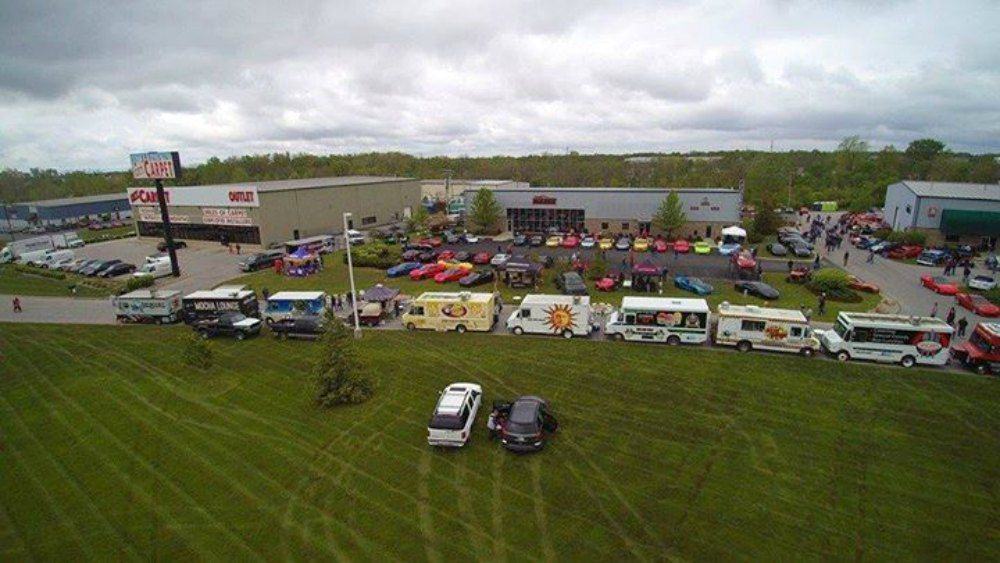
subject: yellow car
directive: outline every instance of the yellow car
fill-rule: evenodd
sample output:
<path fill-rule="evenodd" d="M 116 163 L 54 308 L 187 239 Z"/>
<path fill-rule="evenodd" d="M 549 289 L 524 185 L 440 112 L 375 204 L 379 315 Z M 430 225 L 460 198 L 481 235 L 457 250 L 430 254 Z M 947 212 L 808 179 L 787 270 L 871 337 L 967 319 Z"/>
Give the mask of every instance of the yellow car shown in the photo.
<path fill-rule="evenodd" d="M 614 244 L 613 239 L 607 237 L 603 237 L 599 239 L 598 245 L 601 250 L 608 250 L 613 248 Z"/>
<path fill-rule="evenodd" d="M 562 241 L 562 237 L 558 235 L 553 235 L 547 238 L 546 243 L 545 243 L 547 247 L 557 247 L 561 245 Z"/>
<path fill-rule="evenodd" d="M 712 246 L 709 242 L 705 241 L 699 241 L 694 243 L 693 247 L 695 254 L 710 254 L 711 252 Z"/>
<path fill-rule="evenodd" d="M 633 245 L 633 250 L 637 252 L 646 252 L 649 248 L 649 240 L 643 237 L 639 237 L 634 240 Z"/>

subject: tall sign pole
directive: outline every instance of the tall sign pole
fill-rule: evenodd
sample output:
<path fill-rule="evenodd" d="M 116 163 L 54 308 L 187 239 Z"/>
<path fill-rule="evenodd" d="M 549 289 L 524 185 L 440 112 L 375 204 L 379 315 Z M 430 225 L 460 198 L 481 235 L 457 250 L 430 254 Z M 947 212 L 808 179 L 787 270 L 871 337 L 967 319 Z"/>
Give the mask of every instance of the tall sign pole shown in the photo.
<path fill-rule="evenodd" d="M 159 152 L 137 153 L 131 155 L 131 162 L 133 177 L 137 179 L 154 179 L 163 230 L 164 241 L 168 252 L 173 276 L 178 278 L 180 273 L 168 210 L 168 197 L 163 186 L 162 179 L 178 179 L 181 175 L 179 152 Z"/>

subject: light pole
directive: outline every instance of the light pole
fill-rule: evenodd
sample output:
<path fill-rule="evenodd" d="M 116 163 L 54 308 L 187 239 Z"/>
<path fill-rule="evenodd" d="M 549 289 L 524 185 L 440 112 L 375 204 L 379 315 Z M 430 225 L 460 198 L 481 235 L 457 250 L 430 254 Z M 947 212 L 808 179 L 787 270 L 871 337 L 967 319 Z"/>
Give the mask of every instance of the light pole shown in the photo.
<path fill-rule="evenodd" d="M 348 219 L 353 215 L 349 212 L 345 212 L 343 215 L 344 235 L 346 244 L 347 259 L 349 274 L 351 297 L 352 308 L 354 323 L 354 334 L 356 338 L 360 338 L 361 334 L 360 324 L 358 315 L 357 300 L 357 295 L 354 277 L 351 250 L 351 242 L 349 234 Z"/>

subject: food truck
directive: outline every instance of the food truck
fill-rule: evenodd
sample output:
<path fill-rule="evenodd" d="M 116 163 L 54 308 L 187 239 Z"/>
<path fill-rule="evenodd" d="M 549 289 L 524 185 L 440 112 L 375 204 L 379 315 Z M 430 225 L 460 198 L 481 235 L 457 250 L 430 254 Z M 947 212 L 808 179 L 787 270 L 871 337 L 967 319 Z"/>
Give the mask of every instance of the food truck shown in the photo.
<path fill-rule="evenodd" d="M 506 328 L 517 335 L 525 333 L 559 335 L 569 339 L 575 336 L 588 336 L 592 329 L 590 300 L 589 296 L 531 294 L 524 297 L 516 309 L 506 321 Z"/>
<path fill-rule="evenodd" d="M 926 365 L 944 365 L 948 360 L 953 327 L 944 321 L 935 317 L 923 317 L 869 313 L 840 312 L 832 330 L 816 331 L 824 349 L 842 361 L 858 359 L 892 363 L 898 362 L 905 367 L 911 367 L 917 364 Z"/>
<path fill-rule="evenodd" d="M 182 303 L 179 291 L 157 291 L 145 289 L 141 289 L 112 298 L 112 304 L 115 309 L 117 321 L 121 323 L 153 323 L 157 324 L 178 322 L 182 315 Z"/>
<path fill-rule="evenodd" d="M 710 312 L 707 302 L 703 299 L 689 298 L 670 298 L 625 296 L 622 300 L 622 306 L 611 315 L 605 327 L 605 335 L 619 340 L 626 340 L 652 342 L 663 342 L 673 345 L 684 343 L 703 343 L 708 339 Z"/>
<path fill-rule="evenodd" d="M 951 354 L 967 368 L 981 374 L 1000 373 L 1000 323 L 991 322 L 977 324 L 970 336 L 968 341 L 957 345 L 952 348 Z"/>
<path fill-rule="evenodd" d="M 221 286 L 211 290 L 197 291 L 188 295 L 183 298 L 183 318 L 185 323 L 189 324 L 196 320 L 206 318 L 214 318 L 226 312 L 239 312 L 250 318 L 261 318 L 256 293 L 245 286 Z"/>
<path fill-rule="evenodd" d="M 422 294 L 413 301 L 408 310 L 402 317 L 403 324 L 408 330 L 425 329 L 440 331 L 455 331 L 461 333 L 468 331 L 489 332 L 498 319 L 500 303 L 494 293 L 450 292 L 428 292 Z"/>
<path fill-rule="evenodd" d="M 768 350 L 801 354 L 805 356 L 812 356 L 820 347 L 819 340 L 813 336 L 811 326 L 803 313 L 798 310 L 760 307 L 755 305 L 734 305 L 724 301 L 718 308 L 715 336 L 715 343 L 724 346 L 735 346 L 738 350 L 745 352 L 755 349 Z"/>
<path fill-rule="evenodd" d="M 264 320 L 267 325 L 286 318 L 294 318 L 307 315 L 314 316 L 322 316 L 327 309 L 329 298 L 325 292 L 319 291 L 282 291 L 268 297 L 264 312 Z"/>

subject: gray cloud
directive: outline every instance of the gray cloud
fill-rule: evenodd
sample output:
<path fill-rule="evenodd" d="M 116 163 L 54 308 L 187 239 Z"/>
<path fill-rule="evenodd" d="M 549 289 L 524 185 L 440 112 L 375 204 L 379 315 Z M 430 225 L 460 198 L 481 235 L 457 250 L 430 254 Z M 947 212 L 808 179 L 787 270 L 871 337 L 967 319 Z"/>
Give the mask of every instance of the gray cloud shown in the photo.
<path fill-rule="evenodd" d="M 161 148 L 182 149 L 186 160 L 277 150 L 320 152 L 400 150 L 424 154 L 513 154 L 569 148 L 586 151 L 675 150 L 766 146 L 772 138 L 781 147 L 830 148 L 846 135 L 861 134 L 876 144 L 903 145 L 916 136 L 935 135 L 957 149 L 1000 151 L 1000 29 L 1000 5 L 988 0 L 818 3 L 791 1 L 756 3 L 614 1 L 486 2 L 313 1 L 81 2 L 6 0 L 0 28 L 0 167 L 121 168 L 127 151 Z"/>

